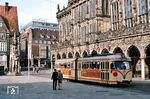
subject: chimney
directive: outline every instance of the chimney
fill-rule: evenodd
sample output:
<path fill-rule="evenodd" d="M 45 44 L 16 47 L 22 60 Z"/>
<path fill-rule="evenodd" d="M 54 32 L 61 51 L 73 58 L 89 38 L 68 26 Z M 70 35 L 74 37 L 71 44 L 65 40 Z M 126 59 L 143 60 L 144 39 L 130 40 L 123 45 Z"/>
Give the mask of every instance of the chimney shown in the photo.
<path fill-rule="evenodd" d="M 9 3 L 7 2 L 5 2 L 5 6 L 8 7 L 9 5 Z"/>
<path fill-rule="evenodd" d="M 6 12 L 9 11 L 9 3 L 7 2 L 5 2 L 5 10 Z"/>

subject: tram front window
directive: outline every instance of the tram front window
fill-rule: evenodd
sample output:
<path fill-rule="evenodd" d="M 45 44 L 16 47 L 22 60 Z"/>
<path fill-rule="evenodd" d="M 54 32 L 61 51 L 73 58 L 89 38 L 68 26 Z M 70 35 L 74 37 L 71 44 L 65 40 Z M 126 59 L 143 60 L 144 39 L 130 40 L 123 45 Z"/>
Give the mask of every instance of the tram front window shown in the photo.
<path fill-rule="evenodd" d="M 119 62 L 115 62 L 115 66 L 117 70 L 122 70 L 131 69 L 131 66 L 129 62 L 125 62 L 117 61 Z"/>

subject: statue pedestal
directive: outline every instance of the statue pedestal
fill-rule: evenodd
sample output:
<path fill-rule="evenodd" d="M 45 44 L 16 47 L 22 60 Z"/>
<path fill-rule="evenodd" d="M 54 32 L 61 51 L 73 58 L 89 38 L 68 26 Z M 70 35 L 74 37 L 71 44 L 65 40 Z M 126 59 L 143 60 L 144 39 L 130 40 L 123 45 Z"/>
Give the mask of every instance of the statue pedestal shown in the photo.
<path fill-rule="evenodd" d="M 21 72 L 15 73 L 17 72 L 9 72 L 5 75 L 12 76 L 22 76 Z"/>
<path fill-rule="evenodd" d="M 22 76 L 21 72 L 17 72 L 16 74 L 15 72 L 15 76 Z"/>

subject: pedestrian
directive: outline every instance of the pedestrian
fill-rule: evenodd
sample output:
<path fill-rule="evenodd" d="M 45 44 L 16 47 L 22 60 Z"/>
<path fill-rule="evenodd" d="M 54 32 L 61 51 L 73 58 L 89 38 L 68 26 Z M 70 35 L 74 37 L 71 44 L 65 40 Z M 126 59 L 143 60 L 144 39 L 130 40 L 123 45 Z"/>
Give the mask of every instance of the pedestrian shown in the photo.
<path fill-rule="evenodd" d="M 58 73 L 55 68 L 54 71 L 52 75 L 51 79 L 53 79 L 53 90 L 56 90 L 57 85 Z"/>
<path fill-rule="evenodd" d="M 37 65 L 36 70 L 37 74 L 38 73 L 40 69 Z"/>
<path fill-rule="evenodd" d="M 33 69 L 33 72 L 35 72 L 36 68 L 35 69 L 35 65 L 32 65 Z"/>
<path fill-rule="evenodd" d="M 58 74 L 58 89 L 61 90 L 62 88 L 62 83 L 63 75 L 61 71 L 59 69 Z"/>

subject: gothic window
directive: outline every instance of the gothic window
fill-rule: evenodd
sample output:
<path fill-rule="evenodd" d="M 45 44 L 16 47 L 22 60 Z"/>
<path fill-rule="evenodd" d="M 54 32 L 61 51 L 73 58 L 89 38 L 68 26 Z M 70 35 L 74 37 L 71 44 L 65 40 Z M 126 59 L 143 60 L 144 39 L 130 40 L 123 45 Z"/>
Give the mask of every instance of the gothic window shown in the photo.
<path fill-rule="evenodd" d="M 74 10 L 74 16 L 75 22 L 76 24 L 78 20 L 79 22 L 79 16 L 78 5 Z"/>
<path fill-rule="evenodd" d="M 119 13 L 118 6 L 118 2 L 114 2 L 112 5 L 112 24 L 113 30 L 118 30 L 119 28 Z"/>
<path fill-rule="evenodd" d="M 90 5 L 86 4 L 86 14 L 89 14 L 89 6 Z"/>
<path fill-rule="evenodd" d="M 96 0 L 93 0 L 93 18 L 96 14 Z"/>
<path fill-rule="evenodd" d="M 93 17 L 96 15 L 96 0 L 91 0 L 90 3 L 90 8 L 91 12 L 90 10 L 90 16 Z"/>
<path fill-rule="evenodd" d="M 83 5 L 83 19 L 85 19 L 86 18 L 87 6 L 85 2 Z"/>
<path fill-rule="evenodd" d="M 148 23 L 148 0 L 139 0 L 139 19 L 140 23 Z"/>
<path fill-rule="evenodd" d="M 91 9 L 90 14 L 90 18 L 92 15 L 92 1 L 90 1 L 90 11 Z"/>
<path fill-rule="evenodd" d="M 86 26 L 84 26 L 84 37 L 83 38 L 85 43 L 86 39 Z"/>
<path fill-rule="evenodd" d="M 71 32 L 71 22 L 69 20 L 68 25 L 68 31 Z"/>
<path fill-rule="evenodd" d="M 0 41 L 0 51 L 2 51 L 2 43 Z"/>
<path fill-rule="evenodd" d="M 82 22 L 83 18 L 83 12 L 84 14 L 83 7 L 84 7 L 83 4 L 80 6 L 80 19 Z"/>
<path fill-rule="evenodd" d="M 108 6 L 109 8 L 108 4 L 108 0 L 102 0 L 102 14 L 104 15 L 108 15 L 109 13 L 109 9 Z"/>
<path fill-rule="evenodd" d="M 81 27 L 81 37 L 82 35 L 81 39 L 83 43 L 84 42 L 86 41 L 86 26 L 82 26 L 84 27 Z"/>
<path fill-rule="evenodd" d="M 125 21 L 126 27 L 132 27 L 133 25 L 132 11 L 132 0 L 124 0 L 125 12 Z"/>

